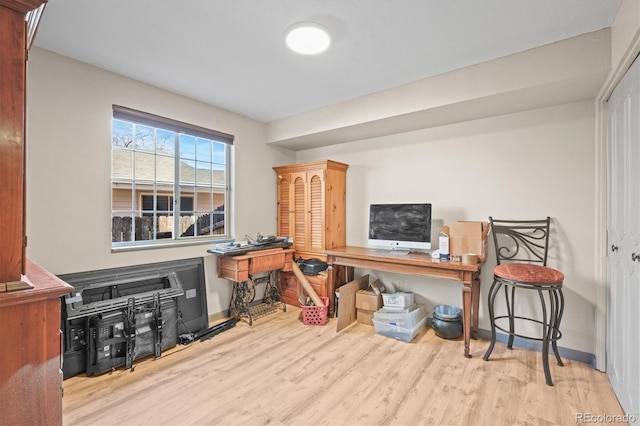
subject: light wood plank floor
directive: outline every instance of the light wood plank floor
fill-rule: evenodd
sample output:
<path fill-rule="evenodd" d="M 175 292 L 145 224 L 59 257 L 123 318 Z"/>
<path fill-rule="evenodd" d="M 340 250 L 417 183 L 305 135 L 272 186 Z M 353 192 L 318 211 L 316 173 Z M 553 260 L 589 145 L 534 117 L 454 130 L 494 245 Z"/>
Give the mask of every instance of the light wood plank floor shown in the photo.
<path fill-rule="evenodd" d="M 599 415 L 624 415 L 605 374 L 582 363 L 565 360 L 565 367 L 550 366 L 555 387 L 546 386 L 539 353 L 516 348 L 511 352 L 498 342 L 489 363 L 482 360 L 488 341 L 471 341 L 472 359 L 464 359 L 462 339 L 451 341 L 438 338 L 431 329 L 425 329 L 409 344 L 375 334 L 371 326 L 356 324 L 340 333 L 335 332 L 335 318 L 325 326 L 304 326 L 301 321 L 299 308 L 289 306 L 286 313 L 279 312 L 255 321 L 252 328 L 243 322 L 211 339 L 166 351 L 161 358 L 140 360 L 133 371 L 118 370 L 96 377 L 77 376 L 64 381 L 63 420 L 65 425 L 440 425 L 516 425 L 575 424 L 578 412 Z"/>

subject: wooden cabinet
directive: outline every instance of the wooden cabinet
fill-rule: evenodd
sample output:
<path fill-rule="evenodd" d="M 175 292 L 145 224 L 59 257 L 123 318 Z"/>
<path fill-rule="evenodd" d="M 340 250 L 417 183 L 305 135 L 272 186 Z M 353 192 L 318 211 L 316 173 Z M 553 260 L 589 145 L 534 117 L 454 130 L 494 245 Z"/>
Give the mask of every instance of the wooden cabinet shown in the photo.
<path fill-rule="evenodd" d="M 293 272 L 281 272 L 280 277 L 280 282 L 282 293 L 282 297 L 284 302 L 290 305 L 299 306 L 299 302 L 298 298 L 302 291 L 301 285 L 298 281 Z M 306 277 L 313 288 L 320 297 L 327 297 L 328 293 L 327 282 L 327 278 L 323 276 L 306 276 Z"/>
<path fill-rule="evenodd" d="M 323 250 L 346 246 L 346 171 L 349 165 L 329 160 L 274 167 L 277 177 L 277 235 L 292 237 L 295 258 L 316 258 L 327 261 Z M 281 280 L 286 303 L 297 305 L 297 301 L 300 287 L 293 275 L 283 274 Z M 334 291 L 327 288 L 325 277 L 310 277 L 309 281 L 318 285 L 318 294 L 325 297 Z"/>
<path fill-rule="evenodd" d="M 2 414 L 0 424 L 15 425 L 62 425 L 61 407 L 62 376 L 61 353 L 61 310 L 60 297 L 70 292 L 73 288 L 34 263 L 28 262 L 26 266 L 29 273 L 21 278 L 32 285 L 32 289 L 0 293 L 0 410 Z"/>
<path fill-rule="evenodd" d="M 273 167 L 277 174 L 278 195 L 277 230 L 279 235 L 292 237 L 296 257 L 326 259 L 323 250 L 345 246 L 346 242 L 346 172 L 348 165 L 327 160 Z"/>
<path fill-rule="evenodd" d="M 2 234 L 0 241 L 0 413 L 0 423 L 14 425 L 49 425 L 62 424 L 61 407 L 62 372 L 61 365 L 61 337 L 60 333 L 61 315 L 60 297 L 72 291 L 72 287 L 26 259 L 25 214 L 25 157 L 26 67 L 27 53 L 35 33 L 36 26 L 46 0 L 0 0 L 0 92 L 0 195 L 0 227 Z"/>

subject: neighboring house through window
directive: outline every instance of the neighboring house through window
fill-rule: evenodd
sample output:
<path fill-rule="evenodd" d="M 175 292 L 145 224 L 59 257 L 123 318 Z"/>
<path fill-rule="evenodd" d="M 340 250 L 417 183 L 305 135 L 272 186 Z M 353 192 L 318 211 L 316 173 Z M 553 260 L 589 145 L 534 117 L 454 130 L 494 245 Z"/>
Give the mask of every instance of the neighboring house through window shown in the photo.
<path fill-rule="evenodd" d="M 234 140 L 231 135 L 119 106 L 114 105 L 112 123 L 112 242 L 113 248 L 135 246 L 164 244 L 178 240 L 193 241 L 229 238 L 228 184 L 230 173 L 230 148 Z"/>

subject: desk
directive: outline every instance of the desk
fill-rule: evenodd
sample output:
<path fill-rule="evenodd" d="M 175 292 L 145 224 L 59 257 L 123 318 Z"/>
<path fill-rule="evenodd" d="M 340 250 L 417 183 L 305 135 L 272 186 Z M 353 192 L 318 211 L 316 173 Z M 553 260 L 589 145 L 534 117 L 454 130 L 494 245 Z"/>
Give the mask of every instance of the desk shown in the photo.
<path fill-rule="evenodd" d="M 218 277 L 233 281 L 233 290 L 229 308 L 229 316 L 246 316 L 249 322 L 252 326 L 253 318 L 275 312 L 274 304 L 280 303 L 283 310 L 286 310 L 286 306 L 282 300 L 278 276 L 280 270 L 292 271 L 293 249 L 270 248 L 261 250 L 252 251 L 246 254 L 234 256 L 227 256 L 216 254 L 218 263 Z M 266 280 L 266 286 L 263 304 L 251 307 L 249 306 L 255 295 L 255 284 Z M 257 278 L 253 275 L 267 272 L 267 276 Z"/>
<path fill-rule="evenodd" d="M 429 255 L 421 253 L 410 253 L 406 255 L 388 255 L 385 250 L 379 250 L 360 247 L 343 247 L 325 251 L 328 267 L 328 291 L 333 294 L 336 288 L 338 272 L 337 266 L 343 266 L 349 270 L 342 276 L 353 277 L 353 268 L 359 268 L 413 275 L 452 280 L 462 283 L 464 353 L 465 357 L 471 357 L 469 350 L 471 336 L 477 339 L 479 301 L 481 264 L 472 265 L 446 260 L 432 259 Z"/>

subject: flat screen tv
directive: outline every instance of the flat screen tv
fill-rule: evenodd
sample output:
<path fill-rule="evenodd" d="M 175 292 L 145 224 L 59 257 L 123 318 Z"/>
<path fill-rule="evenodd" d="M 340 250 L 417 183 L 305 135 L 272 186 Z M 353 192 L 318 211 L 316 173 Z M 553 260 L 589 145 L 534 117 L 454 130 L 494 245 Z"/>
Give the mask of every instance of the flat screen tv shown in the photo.
<path fill-rule="evenodd" d="M 431 204 L 427 203 L 419 204 L 371 204 L 369 214 L 368 245 L 406 253 L 413 249 L 431 249 Z"/>

